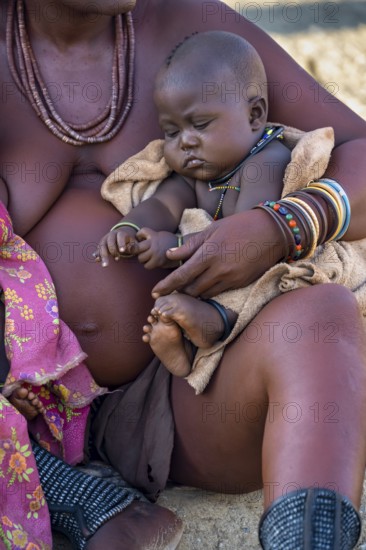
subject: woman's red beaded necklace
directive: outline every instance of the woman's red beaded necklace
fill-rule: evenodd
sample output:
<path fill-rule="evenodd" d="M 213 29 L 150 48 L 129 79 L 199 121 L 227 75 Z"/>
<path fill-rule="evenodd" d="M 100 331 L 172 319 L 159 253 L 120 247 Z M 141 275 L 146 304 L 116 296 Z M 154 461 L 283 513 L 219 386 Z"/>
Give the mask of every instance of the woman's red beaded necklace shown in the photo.
<path fill-rule="evenodd" d="M 93 120 L 86 124 L 74 124 L 64 121 L 55 109 L 46 86 L 43 80 L 31 46 L 25 23 L 23 0 L 10 0 L 8 8 L 6 35 L 8 64 L 13 78 L 20 91 L 27 97 L 36 113 L 53 134 L 66 143 L 78 146 L 85 144 L 92 144 L 105 142 L 111 140 L 121 128 L 131 107 L 133 99 L 133 90 L 135 43 L 132 17 L 130 13 L 115 16 L 115 43 L 112 73 L 112 92 L 110 100 L 101 114 Z"/>

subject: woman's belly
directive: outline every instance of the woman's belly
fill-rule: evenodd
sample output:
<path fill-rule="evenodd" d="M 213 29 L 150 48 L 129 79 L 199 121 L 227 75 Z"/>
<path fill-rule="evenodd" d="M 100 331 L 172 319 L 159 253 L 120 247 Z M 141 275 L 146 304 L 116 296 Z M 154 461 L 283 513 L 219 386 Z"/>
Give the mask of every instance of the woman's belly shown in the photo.
<path fill-rule="evenodd" d="M 72 188 L 64 193 L 46 215 L 26 237 L 27 242 L 38 252 L 46 264 L 54 281 L 59 301 L 60 316 L 72 330 L 78 339 L 82 348 L 88 355 L 87 364 L 98 383 L 106 385 L 117 385 L 132 380 L 148 363 L 152 356 L 151 348 L 142 341 L 142 327 L 153 303 L 150 293 L 153 286 L 165 273 L 159 270 L 147 271 L 134 259 L 127 259 L 116 262 L 112 259 L 109 266 L 105 269 L 95 262 L 92 256 L 100 239 L 121 216 L 116 211 L 111 205 L 102 200 L 99 193 L 94 190 Z"/>

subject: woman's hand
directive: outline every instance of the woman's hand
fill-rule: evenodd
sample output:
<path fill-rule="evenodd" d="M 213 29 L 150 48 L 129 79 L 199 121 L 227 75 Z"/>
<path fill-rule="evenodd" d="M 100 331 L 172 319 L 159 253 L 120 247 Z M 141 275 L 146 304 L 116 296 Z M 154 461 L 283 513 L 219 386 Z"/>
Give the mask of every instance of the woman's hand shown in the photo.
<path fill-rule="evenodd" d="M 266 212 L 259 210 L 251 210 L 239 213 L 213 223 L 205 230 L 192 236 L 184 245 L 167 251 L 167 257 L 175 261 L 183 260 L 185 263 L 157 284 L 151 293 L 155 299 L 159 296 L 169 294 L 175 290 L 182 291 L 193 296 L 199 296 L 206 298 L 214 296 L 226 290 L 244 287 L 254 281 L 283 257 L 286 245 L 282 240 L 280 232 L 275 222 Z"/>

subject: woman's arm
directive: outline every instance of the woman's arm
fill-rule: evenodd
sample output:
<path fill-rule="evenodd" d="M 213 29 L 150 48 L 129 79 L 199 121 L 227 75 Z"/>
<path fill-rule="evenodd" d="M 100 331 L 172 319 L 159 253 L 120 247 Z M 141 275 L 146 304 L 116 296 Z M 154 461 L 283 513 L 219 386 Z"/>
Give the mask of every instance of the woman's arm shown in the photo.
<path fill-rule="evenodd" d="M 307 131 L 321 127 L 330 126 L 334 128 L 336 146 L 332 156 L 331 163 L 325 175 L 339 181 L 348 194 L 352 211 L 351 224 L 344 238 L 348 240 L 366 238 L 366 217 L 364 213 L 366 202 L 366 187 L 363 180 L 366 169 L 366 122 L 323 88 L 303 69 L 268 35 L 225 5 L 217 1 L 182 0 L 178 4 L 172 0 L 164 0 L 165 19 L 170 22 L 170 31 L 183 37 L 191 33 L 219 29 L 239 34 L 252 43 L 262 57 L 267 73 L 269 100 L 269 121 L 278 122 Z M 155 288 L 156 294 L 167 294 L 178 288 L 192 295 L 212 296 L 221 291 L 246 285 L 260 276 L 280 259 L 280 253 L 275 246 L 281 239 L 280 230 L 264 211 L 250 211 L 236 214 L 212 225 L 178 250 L 168 253 L 170 258 L 176 260 L 186 260 L 185 264 L 158 284 Z M 225 101 L 225 94 L 232 93 L 232 83 L 217 83 Z M 249 254 L 249 246 L 256 247 L 257 254 Z"/>

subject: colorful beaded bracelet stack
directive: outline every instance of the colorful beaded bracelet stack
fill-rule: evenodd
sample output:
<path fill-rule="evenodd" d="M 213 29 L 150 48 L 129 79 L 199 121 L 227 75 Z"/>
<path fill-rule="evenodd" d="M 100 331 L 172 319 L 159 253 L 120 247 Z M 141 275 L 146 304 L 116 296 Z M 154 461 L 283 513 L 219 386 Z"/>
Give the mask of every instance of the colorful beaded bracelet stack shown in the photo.
<path fill-rule="evenodd" d="M 309 182 L 306 188 L 306 192 L 319 195 L 324 199 L 333 215 L 334 221 L 335 222 L 326 237 L 325 242 L 336 240 L 340 240 L 344 235 L 348 229 L 351 219 L 351 209 L 350 202 L 346 193 L 342 186 L 335 180 L 328 178 L 323 178 L 318 181 Z"/>
<path fill-rule="evenodd" d="M 318 245 L 334 240 L 340 240 L 348 229 L 351 218 L 351 209 L 349 200 L 346 193 L 340 184 L 334 180 L 327 178 L 323 178 L 318 181 L 309 183 L 305 188 L 290 194 L 278 201 L 264 201 L 254 208 L 260 208 L 268 212 L 277 224 L 280 230 L 284 241 L 288 244 L 287 255 L 284 259 L 289 262 L 312 257 Z M 323 203 L 317 201 L 314 195 L 317 195 L 323 199 Z M 289 231 L 294 245 L 289 245 Z M 323 208 L 325 203 L 328 208 L 328 212 Z"/>
<path fill-rule="evenodd" d="M 293 250 L 286 260 L 289 262 L 312 257 L 316 248 L 320 241 L 320 234 L 324 236 L 324 230 L 323 223 L 319 224 L 317 215 L 318 211 L 315 206 L 308 203 L 294 194 L 291 194 L 278 201 L 267 201 L 259 205 L 270 213 L 273 212 L 280 215 L 277 219 L 279 226 L 283 224 L 290 229 L 294 241 Z M 320 220 L 326 220 L 326 214 L 323 210 L 319 217 Z"/>
<path fill-rule="evenodd" d="M 284 260 L 287 261 L 294 261 L 300 258 L 304 251 L 300 229 L 296 220 L 293 214 L 284 202 L 282 201 L 266 201 L 259 204 L 256 208 L 260 208 L 267 211 L 277 223 L 282 232 L 282 234 L 286 240 L 285 242 L 288 243 L 288 239 L 286 233 L 290 232 L 291 238 L 293 243 Z"/>
<path fill-rule="evenodd" d="M 318 243 L 319 235 L 320 231 L 319 228 L 319 224 L 316 215 L 310 206 L 304 201 L 298 198 L 293 196 L 287 197 L 281 201 L 288 206 L 295 207 L 298 217 L 302 217 L 305 221 L 304 227 L 309 229 L 310 233 L 310 238 L 308 238 L 308 248 L 304 254 L 301 254 L 301 259 L 306 259 L 313 256 Z"/>
<path fill-rule="evenodd" d="M 340 201 L 339 197 L 328 192 L 328 189 L 318 182 L 313 184 L 309 185 L 308 190 L 310 193 L 314 193 L 322 197 L 327 203 L 329 208 L 333 215 L 333 219 L 334 225 L 332 228 L 332 232 L 329 233 L 326 238 L 327 241 L 334 240 L 334 237 L 338 235 L 343 225 L 345 217 L 345 212 Z"/>
<path fill-rule="evenodd" d="M 293 238 L 291 228 L 283 225 L 281 221 L 274 211 L 266 204 L 262 203 L 254 207 L 254 209 L 261 209 L 267 212 L 271 215 L 272 219 L 273 219 L 280 230 L 283 241 L 285 243 L 286 249 L 285 253 L 280 261 L 287 261 L 291 256 L 291 252 L 289 243 L 289 239 L 293 242 Z M 290 232 L 290 239 L 286 233 Z"/>
<path fill-rule="evenodd" d="M 317 216 L 319 220 L 320 233 L 319 235 L 318 244 L 321 244 L 325 242 L 328 231 L 328 214 L 320 202 L 315 199 L 311 194 L 305 191 L 301 190 L 288 195 L 288 197 L 296 197 L 300 198 L 305 199 L 308 204 L 312 207 L 313 211 L 317 213 Z"/>

